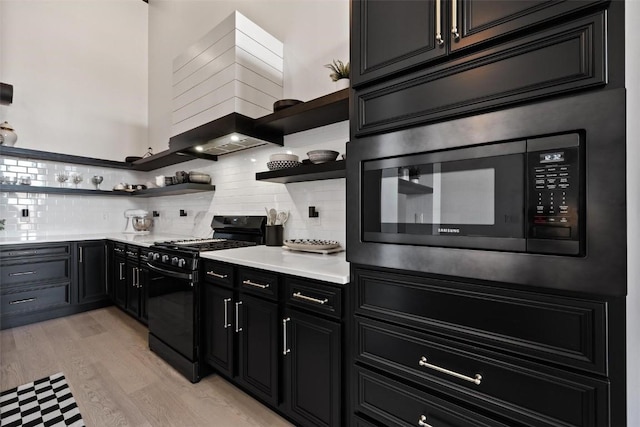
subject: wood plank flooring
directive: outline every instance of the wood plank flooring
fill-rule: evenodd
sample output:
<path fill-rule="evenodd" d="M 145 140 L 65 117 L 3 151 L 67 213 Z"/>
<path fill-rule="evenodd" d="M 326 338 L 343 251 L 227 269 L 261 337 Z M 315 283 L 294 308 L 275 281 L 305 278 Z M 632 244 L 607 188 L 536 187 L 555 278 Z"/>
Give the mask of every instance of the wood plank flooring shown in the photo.
<path fill-rule="evenodd" d="M 181 426 L 207 426 L 226 427 L 255 426 L 292 426 L 288 422 L 217 375 L 210 375 L 193 385 L 148 349 L 146 328 L 116 308 L 110 307 L 93 311 L 16 328 L 0 331 L 0 390 L 5 390 L 60 372 L 64 373 L 87 426 Z"/>

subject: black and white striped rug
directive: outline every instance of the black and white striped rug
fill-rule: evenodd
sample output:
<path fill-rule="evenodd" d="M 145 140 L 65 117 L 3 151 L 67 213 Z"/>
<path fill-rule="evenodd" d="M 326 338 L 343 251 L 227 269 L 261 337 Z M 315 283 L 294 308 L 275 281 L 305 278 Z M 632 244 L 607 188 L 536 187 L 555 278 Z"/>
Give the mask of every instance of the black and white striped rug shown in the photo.
<path fill-rule="evenodd" d="M 44 426 L 69 426 L 78 427 L 85 426 L 77 405 L 65 378 L 62 372 L 0 393 L 0 427 L 14 427 L 23 426 L 27 427 Z"/>

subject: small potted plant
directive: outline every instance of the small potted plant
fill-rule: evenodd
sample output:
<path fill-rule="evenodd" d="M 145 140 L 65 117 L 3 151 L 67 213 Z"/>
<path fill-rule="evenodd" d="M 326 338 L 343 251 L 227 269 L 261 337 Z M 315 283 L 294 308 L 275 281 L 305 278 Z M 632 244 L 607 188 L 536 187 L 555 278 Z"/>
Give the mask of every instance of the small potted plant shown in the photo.
<path fill-rule="evenodd" d="M 350 67 L 348 61 L 346 64 L 339 60 L 335 60 L 330 64 L 326 64 L 325 67 L 331 70 L 330 77 L 332 81 L 336 82 L 336 86 L 338 90 L 348 88 L 350 83 L 349 82 Z"/>

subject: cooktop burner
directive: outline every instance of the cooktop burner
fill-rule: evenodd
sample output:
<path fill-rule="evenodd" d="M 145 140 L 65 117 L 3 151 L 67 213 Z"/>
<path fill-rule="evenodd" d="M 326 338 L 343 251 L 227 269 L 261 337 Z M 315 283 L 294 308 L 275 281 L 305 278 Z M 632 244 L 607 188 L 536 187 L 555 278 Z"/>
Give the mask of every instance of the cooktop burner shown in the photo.
<path fill-rule="evenodd" d="M 243 247 L 251 246 L 255 246 L 256 242 L 238 240 L 220 239 L 195 239 L 192 241 L 178 241 L 158 242 L 153 246 L 158 247 L 179 250 L 193 251 L 198 252 L 219 250 Z"/>

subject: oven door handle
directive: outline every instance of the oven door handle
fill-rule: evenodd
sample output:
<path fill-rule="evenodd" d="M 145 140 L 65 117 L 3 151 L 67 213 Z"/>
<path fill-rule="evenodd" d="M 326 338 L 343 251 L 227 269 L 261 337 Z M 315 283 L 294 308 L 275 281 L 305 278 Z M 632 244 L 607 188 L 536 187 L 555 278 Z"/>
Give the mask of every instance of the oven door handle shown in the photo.
<path fill-rule="evenodd" d="M 179 279 L 187 280 L 191 281 L 193 277 L 192 274 L 176 272 L 169 270 L 162 269 L 154 266 L 151 264 L 147 262 L 146 264 L 148 268 L 156 272 L 161 273 L 166 276 Z"/>

